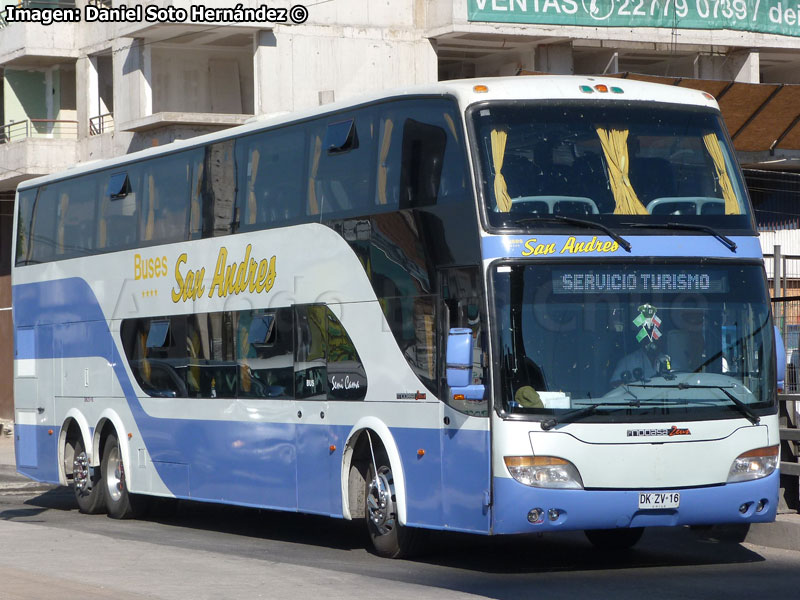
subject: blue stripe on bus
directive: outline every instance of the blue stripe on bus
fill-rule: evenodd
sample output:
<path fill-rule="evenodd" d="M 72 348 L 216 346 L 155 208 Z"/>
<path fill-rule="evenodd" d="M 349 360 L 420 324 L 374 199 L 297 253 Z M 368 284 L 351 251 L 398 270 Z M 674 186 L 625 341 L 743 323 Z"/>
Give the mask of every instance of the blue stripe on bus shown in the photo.
<path fill-rule="evenodd" d="M 482 239 L 482 254 L 484 261 L 500 258 L 525 258 L 536 259 L 559 258 L 656 257 L 687 257 L 762 258 L 762 251 L 757 237 L 747 236 L 730 238 L 737 244 L 737 250 L 733 252 L 711 235 L 697 236 L 674 235 L 668 236 L 626 236 L 631 245 L 630 253 L 618 247 L 612 251 L 612 240 L 601 233 L 597 235 L 550 235 L 544 234 L 487 236 Z"/>
<path fill-rule="evenodd" d="M 103 357 L 112 367 L 155 468 L 170 493 L 177 497 L 342 516 L 340 476 L 344 443 L 351 426 L 333 426 L 155 418 L 148 415 L 140 404 L 94 293 L 82 278 L 16 285 L 13 289 L 16 332 L 30 331 L 16 348 L 16 359 L 37 359 Z M 487 531 L 486 513 L 468 501 L 443 500 L 441 449 L 444 434 L 440 429 L 390 428 L 403 462 L 407 493 L 407 513 L 409 524 L 469 531 Z M 26 444 L 35 443 L 38 465 L 19 465 L 19 472 L 35 480 L 58 484 L 58 426 L 32 426 L 18 430 Z M 457 431 L 459 454 L 465 447 L 485 451 L 489 442 L 487 431 Z M 331 475 L 326 482 L 318 476 L 324 469 Z M 427 450 L 423 460 L 416 455 L 419 448 Z M 481 476 L 479 469 L 475 469 L 473 479 Z M 131 459 L 136 460 L 134 442 Z M 331 443 L 338 448 L 330 452 Z"/>
<path fill-rule="evenodd" d="M 509 478 L 494 478 L 494 515 L 493 532 L 497 534 L 528 533 L 543 531 L 597 529 L 611 529 L 619 527 L 637 527 L 769 522 L 774 520 L 777 512 L 779 471 L 755 481 L 680 490 L 680 505 L 678 509 L 642 510 L 638 508 L 639 491 L 622 490 L 561 490 L 533 488 Z M 535 508 L 544 510 L 544 519 L 539 525 L 528 522 L 528 513 Z M 559 516 L 554 522 L 548 518 L 549 509 L 559 510 Z M 761 499 L 767 499 L 767 505 L 760 514 L 755 511 Z M 749 506 L 743 514 L 740 507 L 745 504 Z"/>

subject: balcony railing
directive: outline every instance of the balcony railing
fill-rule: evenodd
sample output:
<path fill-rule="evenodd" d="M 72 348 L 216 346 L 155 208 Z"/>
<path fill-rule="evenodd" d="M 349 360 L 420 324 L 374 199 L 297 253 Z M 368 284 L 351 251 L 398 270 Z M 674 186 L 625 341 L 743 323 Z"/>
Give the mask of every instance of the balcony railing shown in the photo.
<path fill-rule="evenodd" d="M 99 135 L 105 133 L 109 133 L 114 131 L 114 121 L 112 113 L 106 113 L 89 119 L 89 135 Z"/>
<path fill-rule="evenodd" d="M 6 143 L 31 138 L 69 139 L 76 140 L 77 138 L 78 122 L 73 120 L 31 119 L 27 120 L 15 122 L 4 125 L 0 129 L 0 143 Z"/>

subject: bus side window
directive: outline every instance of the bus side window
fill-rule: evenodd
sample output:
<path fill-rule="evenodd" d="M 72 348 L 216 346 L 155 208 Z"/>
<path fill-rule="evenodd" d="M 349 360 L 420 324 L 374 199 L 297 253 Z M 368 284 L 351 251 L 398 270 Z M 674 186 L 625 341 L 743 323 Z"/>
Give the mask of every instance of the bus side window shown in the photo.
<path fill-rule="evenodd" d="M 138 230 L 137 224 L 138 220 L 136 195 L 132 188 L 131 181 L 127 171 L 117 171 L 101 174 L 100 203 L 97 238 L 97 248 L 103 250 L 115 250 L 131 247 L 136 243 Z"/>
<path fill-rule="evenodd" d="M 326 359 L 327 351 L 327 324 L 326 313 L 327 307 L 323 305 L 309 305 L 295 307 L 295 332 L 296 338 L 294 367 L 295 387 L 295 398 L 300 399 L 326 399 L 327 390 Z"/>
<path fill-rule="evenodd" d="M 419 207 L 445 202 L 454 202 L 464 199 L 469 191 L 469 178 L 458 113 L 452 101 L 440 99 L 430 100 L 407 100 L 388 103 L 380 106 L 378 158 L 375 194 L 376 204 L 405 208 Z"/>
<path fill-rule="evenodd" d="M 238 172 L 237 205 L 240 216 L 240 230 L 244 231 L 284 225 L 297 220 L 302 214 L 302 199 L 305 194 L 304 173 L 307 125 L 299 124 L 268 131 L 244 138 L 236 146 L 237 163 L 240 167 Z"/>
<path fill-rule="evenodd" d="M 29 263 L 31 244 L 31 230 L 33 222 L 33 211 L 38 191 L 38 188 L 34 188 L 23 191 L 19 193 L 18 207 L 18 221 L 17 242 L 15 262 L 16 266 L 25 265 Z"/>
<path fill-rule="evenodd" d="M 309 216 L 322 214 L 333 217 L 370 213 L 374 203 L 372 197 L 374 187 L 378 129 L 374 108 L 359 109 L 351 114 L 338 114 L 328 119 L 314 122 L 311 126 L 307 210 Z"/>
<path fill-rule="evenodd" d="M 144 392 L 150 396 L 168 398 L 187 397 L 186 378 L 186 350 L 183 340 L 185 338 L 186 320 L 185 316 L 172 316 L 124 320 L 119 331 L 130 367 L 135 379 Z"/>
<path fill-rule="evenodd" d="M 143 241 L 160 244 L 187 240 L 187 232 L 190 200 L 192 167 L 191 153 L 184 152 L 174 155 L 145 162 L 142 169 L 140 194 L 142 211 L 140 218 L 140 236 Z"/>
<path fill-rule="evenodd" d="M 58 217 L 58 201 L 56 189 L 54 185 L 40 187 L 33 211 L 30 256 L 30 263 L 43 263 L 54 259 L 56 254 L 56 229 Z"/>
<path fill-rule="evenodd" d="M 241 311 L 234 315 L 237 342 L 236 356 L 239 367 L 239 397 L 289 399 L 293 398 L 294 380 L 293 349 L 293 312 L 290 307 L 267 311 L 262 309 Z"/>
<path fill-rule="evenodd" d="M 445 341 L 444 349 L 450 328 L 467 328 L 472 332 L 473 344 L 472 378 L 471 385 L 484 385 L 484 400 L 455 400 L 448 394 L 442 398 L 456 410 L 474 415 L 483 416 L 488 415 L 488 404 L 487 395 L 489 386 L 488 367 L 488 348 L 486 342 L 486 331 L 481 300 L 479 269 L 467 267 L 444 270 L 441 275 L 441 294 L 443 299 L 446 324 L 441 334 Z"/>
<path fill-rule="evenodd" d="M 202 220 L 203 238 L 227 235 L 234 232 L 236 227 L 235 210 L 236 181 L 234 157 L 234 140 L 229 140 L 206 146 L 203 169 L 202 202 L 203 219 Z"/>
<path fill-rule="evenodd" d="M 365 370 L 354 344 L 344 327 L 330 308 L 326 308 L 328 331 L 327 367 L 328 395 L 328 400 L 363 400 L 366 395 L 368 382 Z"/>

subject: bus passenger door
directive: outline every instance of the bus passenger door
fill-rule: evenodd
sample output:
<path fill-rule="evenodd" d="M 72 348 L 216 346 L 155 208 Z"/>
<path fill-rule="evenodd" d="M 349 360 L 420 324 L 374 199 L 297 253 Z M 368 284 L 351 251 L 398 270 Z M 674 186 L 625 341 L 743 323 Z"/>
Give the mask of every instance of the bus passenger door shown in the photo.
<path fill-rule="evenodd" d="M 327 393 L 327 322 L 325 305 L 295 306 L 295 337 L 294 389 L 297 419 L 296 433 L 297 489 L 298 509 L 302 512 L 325 514 L 333 514 L 333 495 L 331 491 L 332 470 L 331 465 L 331 431 L 329 425 Z"/>
<path fill-rule="evenodd" d="M 440 337 L 442 350 L 442 362 L 446 362 L 446 352 L 450 329 L 457 328 L 469 333 L 472 359 L 468 385 L 460 388 L 450 388 L 445 377 L 441 389 L 440 417 L 442 458 L 442 472 L 443 524 L 447 529 L 475 532 L 489 532 L 491 524 L 490 505 L 491 497 L 490 424 L 488 403 L 489 385 L 485 321 L 482 312 L 478 280 L 479 272 L 476 267 L 444 270 L 440 280 L 443 300 Z"/>

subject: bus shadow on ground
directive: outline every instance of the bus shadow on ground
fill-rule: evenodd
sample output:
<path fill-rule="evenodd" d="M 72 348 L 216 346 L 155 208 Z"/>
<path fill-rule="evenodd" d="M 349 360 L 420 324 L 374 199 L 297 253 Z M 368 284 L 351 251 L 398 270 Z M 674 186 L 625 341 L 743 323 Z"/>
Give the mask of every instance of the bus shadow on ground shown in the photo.
<path fill-rule="evenodd" d="M 755 563 L 765 561 L 762 556 L 739 543 L 747 532 L 739 528 L 719 527 L 697 531 L 681 528 L 648 528 L 639 543 L 630 550 L 603 550 L 593 547 L 580 531 L 543 534 L 487 537 L 478 535 L 422 530 L 418 553 L 406 561 L 422 566 L 455 568 L 479 573 L 503 575 L 540 573 L 578 570 L 582 571 Z M 251 541 L 246 545 L 252 550 L 262 540 L 339 551 L 360 551 L 358 560 L 385 560 L 366 552 L 368 541 L 363 521 L 345 521 L 324 516 L 240 507 L 184 500 L 154 499 L 140 521 L 183 530 L 237 536 Z M 70 488 L 56 487 L 28 500 L 24 503 L 37 509 L 30 512 L 19 510 L 0 512 L 0 518 L 22 518 L 34 516 L 44 510 L 78 511 Z M 306 557 L 299 551 L 282 557 L 282 561 L 302 563 Z"/>

